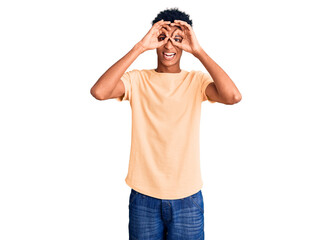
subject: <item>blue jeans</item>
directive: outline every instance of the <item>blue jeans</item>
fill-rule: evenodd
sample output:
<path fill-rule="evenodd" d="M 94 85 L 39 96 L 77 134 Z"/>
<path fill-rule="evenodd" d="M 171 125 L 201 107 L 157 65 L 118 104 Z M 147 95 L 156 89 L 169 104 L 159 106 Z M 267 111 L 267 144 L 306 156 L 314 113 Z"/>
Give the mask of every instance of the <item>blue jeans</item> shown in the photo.
<path fill-rule="evenodd" d="M 164 200 L 148 196 L 131 189 L 131 192 L 129 200 L 129 222 L 128 226 L 129 232 L 129 239 L 134 240 L 204 240 L 204 204 L 201 190 L 194 194 L 185 198 L 172 200 Z"/>

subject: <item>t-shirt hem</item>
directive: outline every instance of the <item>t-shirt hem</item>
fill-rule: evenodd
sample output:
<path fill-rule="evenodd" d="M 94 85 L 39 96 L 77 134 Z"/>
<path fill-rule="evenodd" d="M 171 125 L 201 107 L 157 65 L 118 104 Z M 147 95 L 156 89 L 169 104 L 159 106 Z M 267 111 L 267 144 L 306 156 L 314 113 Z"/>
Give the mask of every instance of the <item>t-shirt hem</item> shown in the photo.
<path fill-rule="evenodd" d="M 137 186 L 133 184 L 126 178 L 125 181 L 128 186 L 136 191 L 145 195 L 160 199 L 171 200 L 173 200 L 185 198 L 190 196 L 196 193 L 201 190 L 203 186 L 203 182 L 200 183 L 199 186 L 198 186 L 192 190 L 186 192 L 186 193 L 181 194 L 166 195 L 167 194 L 156 193 L 149 191 L 146 190 L 139 186 Z"/>

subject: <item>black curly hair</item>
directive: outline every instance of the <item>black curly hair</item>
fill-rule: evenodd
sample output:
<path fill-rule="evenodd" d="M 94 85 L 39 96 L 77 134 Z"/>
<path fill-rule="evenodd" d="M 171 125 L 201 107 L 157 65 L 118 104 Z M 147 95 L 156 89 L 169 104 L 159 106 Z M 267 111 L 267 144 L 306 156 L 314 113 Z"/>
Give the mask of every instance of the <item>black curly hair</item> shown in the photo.
<path fill-rule="evenodd" d="M 155 19 L 152 21 L 152 25 L 153 25 L 157 22 L 163 19 L 165 21 L 175 22 L 173 21 L 175 20 L 181 20 L 187 22 L 192 28 L 192 20 L 191 20 L 189 15 L 182 11 L 181 11 L 177 8 L 170 8 L 172 9 L 167 9 L 163 11 L 159 12 Z"/>

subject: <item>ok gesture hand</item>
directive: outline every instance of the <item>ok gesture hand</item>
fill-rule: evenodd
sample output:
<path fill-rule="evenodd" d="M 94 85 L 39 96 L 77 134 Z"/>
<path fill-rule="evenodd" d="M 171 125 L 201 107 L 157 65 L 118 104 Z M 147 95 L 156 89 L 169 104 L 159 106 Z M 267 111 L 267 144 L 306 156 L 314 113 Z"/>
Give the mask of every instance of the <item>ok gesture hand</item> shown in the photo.
<path fill-rule="evenodd" d="M 171 38 L 170 38 L 173 44 L 178 47 L 189 53 L 193 54 L 195 56 L 200 52 L 201 48 L 196 37 L 194 32 L 191 26 L 187 22 L 179 20 L 174 20 L 174 23 L 169 24 L 172 26 L 178 26 L 182 29 L 177 29 L 173 34 Z M 177 35 L 181 36 L 182 40 L 177 42 L 176 40 L 175 42 L 175 36 Z"/>
<path fill-rule="evenodd" d="M 167 30 L 171 30 L 170 26 L 168 24 L 172 23 L 169 21 L 164 21 L 163 19 L 155 23 L 149 31 L 139 43 L 142 47 L 143 47 L 144 51 L 153 49 L 158 48 L 167 42 L 169 38 L 169 35 Z M 164 33 L 166 37 L 165 38 L 163 41 L 159 41 L 158 38 L 162 33 Z"/>

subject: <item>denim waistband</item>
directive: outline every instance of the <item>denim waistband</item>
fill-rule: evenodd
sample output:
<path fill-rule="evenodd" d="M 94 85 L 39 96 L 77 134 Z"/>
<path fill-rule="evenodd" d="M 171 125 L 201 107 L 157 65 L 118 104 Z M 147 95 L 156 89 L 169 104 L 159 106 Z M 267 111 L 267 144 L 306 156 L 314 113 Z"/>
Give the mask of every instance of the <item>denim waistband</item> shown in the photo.
<path fill-rule="evenodd" d="M 140 194 L 147 197 L 155 198 L 156 197 L 149 196 L 139 192 L 131 188 L 131 192 L 135 194 Z M 187 197 L 184 197 L 187 198 L 188 198 L 192 196 L 192 197 L 197 195 L 201 193 L 201 190 L 198 191 L 198 192 L 191 195 Z M 185 198 L 180 198 L 180 199 L 184 199 Z M 178 200 L 176 199 L 171 199 L 174 200 Z M 158 199 L 157 197 L 156 199 Z M 161 200 L 163 200 L 162 198 Z"/>

